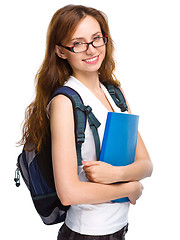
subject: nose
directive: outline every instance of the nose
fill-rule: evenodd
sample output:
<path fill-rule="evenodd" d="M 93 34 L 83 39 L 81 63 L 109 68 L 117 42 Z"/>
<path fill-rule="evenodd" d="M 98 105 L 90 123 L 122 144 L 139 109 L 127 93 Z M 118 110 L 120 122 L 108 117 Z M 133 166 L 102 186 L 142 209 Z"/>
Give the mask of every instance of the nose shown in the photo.
<path fill-rule="evenodd" d="M 88 46 L 88 48 L 86 52 L 89 56 L 90 55 L 94 54 L 94 53 L 96 50 L 94 46 L 93 46 L 91 42 Z"/>

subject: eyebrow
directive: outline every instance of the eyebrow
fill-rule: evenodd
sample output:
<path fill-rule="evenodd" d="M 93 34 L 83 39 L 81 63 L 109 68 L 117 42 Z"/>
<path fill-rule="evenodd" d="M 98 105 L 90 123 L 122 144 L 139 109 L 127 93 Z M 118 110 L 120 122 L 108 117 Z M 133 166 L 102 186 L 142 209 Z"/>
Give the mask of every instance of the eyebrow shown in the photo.
<path fill-rule="evenodd" d="M 80 40 L 84 39 L 84 37 L 83 37 L 76 37 L 78 38 L 74 38 L 69 41 Z M 92 35 L 92 37 L 100 33 L 101 34 L 103 33 L 99 31 L 95 33 Z"/>

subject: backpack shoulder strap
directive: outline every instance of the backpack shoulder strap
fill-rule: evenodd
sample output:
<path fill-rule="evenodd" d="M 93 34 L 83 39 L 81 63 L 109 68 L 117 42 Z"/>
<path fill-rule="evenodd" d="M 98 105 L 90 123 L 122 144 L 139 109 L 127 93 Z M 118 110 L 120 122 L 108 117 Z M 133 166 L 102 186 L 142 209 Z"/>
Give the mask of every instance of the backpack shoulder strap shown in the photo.
<path fill-rule="evenodd" d="M 82 99 L 78 93 L 73 89 L 69 87 L 65 86 L 58 88 L 54 93 L 51 98 L 50 101 L 55 97 L 60 94 L 62 94 L 66 96 L 71 100 L 73 107 L 74 116 L 75 124 L 75 128 L 76 146 L 78 165 L 81 165 L 82 158 L 81 153 L 81 148 L 82 144 L 85 140 L 86 119 L 88 119 L 93 135 L 95 143 L 97 160 L 98 158 L 99 160 L 100 150 L 100 142 L 98 133 L 97 129 L 100 125 L 99 121 L 97 119 L 92 112 L 92 110 L 90 106 L 85 106 Z"/>
<path fill-rule="evenodd" d="M 84 106 L 83 102 L 80 96 L 76 91 L 69 87 L 65 86 L 61 87 L 59 87 L 54 93 L 51 98 L 50 101 L 56 96 L 61 94 L 67 97 L 71 100 L 73 107 L 74 119 L 75 125 L 75 129 L 76 147 L 78 163 L 78 166 L 81 165 L 81 159 L 82 161 L 81 152 L 81 146 L 85 139 L 85 134 L 84 134 L 86 126 L 86 117 L 83 111 L 80 111 L 79 107 L 80 107 Z"/>
<path fill-rule="evenodd" d="M 127 106 L 125 98 L 121 90 L 120 89 L 120 88 L 113 86 L 115 85 L 108 84 L 104 84 L 110 94 L 116 105 L 120 108 L 122 112 L 128 111 L 128 106 Z"/>

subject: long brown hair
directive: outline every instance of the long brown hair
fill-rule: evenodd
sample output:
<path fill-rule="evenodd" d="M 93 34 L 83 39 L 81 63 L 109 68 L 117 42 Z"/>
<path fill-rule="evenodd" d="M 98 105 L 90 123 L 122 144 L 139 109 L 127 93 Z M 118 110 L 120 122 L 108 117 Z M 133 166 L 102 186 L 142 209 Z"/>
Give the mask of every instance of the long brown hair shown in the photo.
<path fill-rule="evenodd" d="M 46 138 L 49 134 L 49 120 L 47 117 L 47 112 L 46 108 L 49 100 L 53 92 L 60 86 L 62 86 L 72 73 L 71 67 L 67 61 L 63 59 L 58 57 L 55 52 L 55 46 L 60 44 L 64 41 L 69 41 L 76 29 L 79 22 L 88 15 L 92 16 L 97 20 L 100 25 L 102 33 L 108 35 L 108 43 L 106 47 L 106 54 L 102 64 L 99 70 L 100 78 L 100 82 L 108 82 L 115 85 L 119 85 L 119 83 L 116 79 L 113 73 L 115 68 L 115 63 L 113 57 L 113 49 L 114 51 L 113 43 L 111 38 L 107 20 L 105 14 L 100 11 L 93 8 L 87 7 L 80 5 L 67 5 L 56 12 L 53 16 L 49 25 L 47 33 L 46 50 L 45 57 L 43 62 L 36 76 L 36 96 L 34 101 L 27 107 L 25 117 L 25 121 L 23 127 L 23 135 L 20 144 L 25 144 L 26 149 L 30 151 L 36 149 L 40 149 L 42 143 Z"/>

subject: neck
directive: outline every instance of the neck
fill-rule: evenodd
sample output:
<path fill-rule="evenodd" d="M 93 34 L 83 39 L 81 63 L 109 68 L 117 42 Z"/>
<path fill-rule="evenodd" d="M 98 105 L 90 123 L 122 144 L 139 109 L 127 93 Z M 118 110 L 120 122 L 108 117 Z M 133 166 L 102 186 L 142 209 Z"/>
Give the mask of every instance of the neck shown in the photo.
<path fill-rule="evenodd" d="M 98 90 L 100 87 L 99 80 L 99 76 L 98 72 L 92 72 L 94 73 L 89 73 L 85 74 L 87 73 L 81 74 L 73 74 L 73 76 L 81 82 L 88 88 L 93 92 Z"/>

